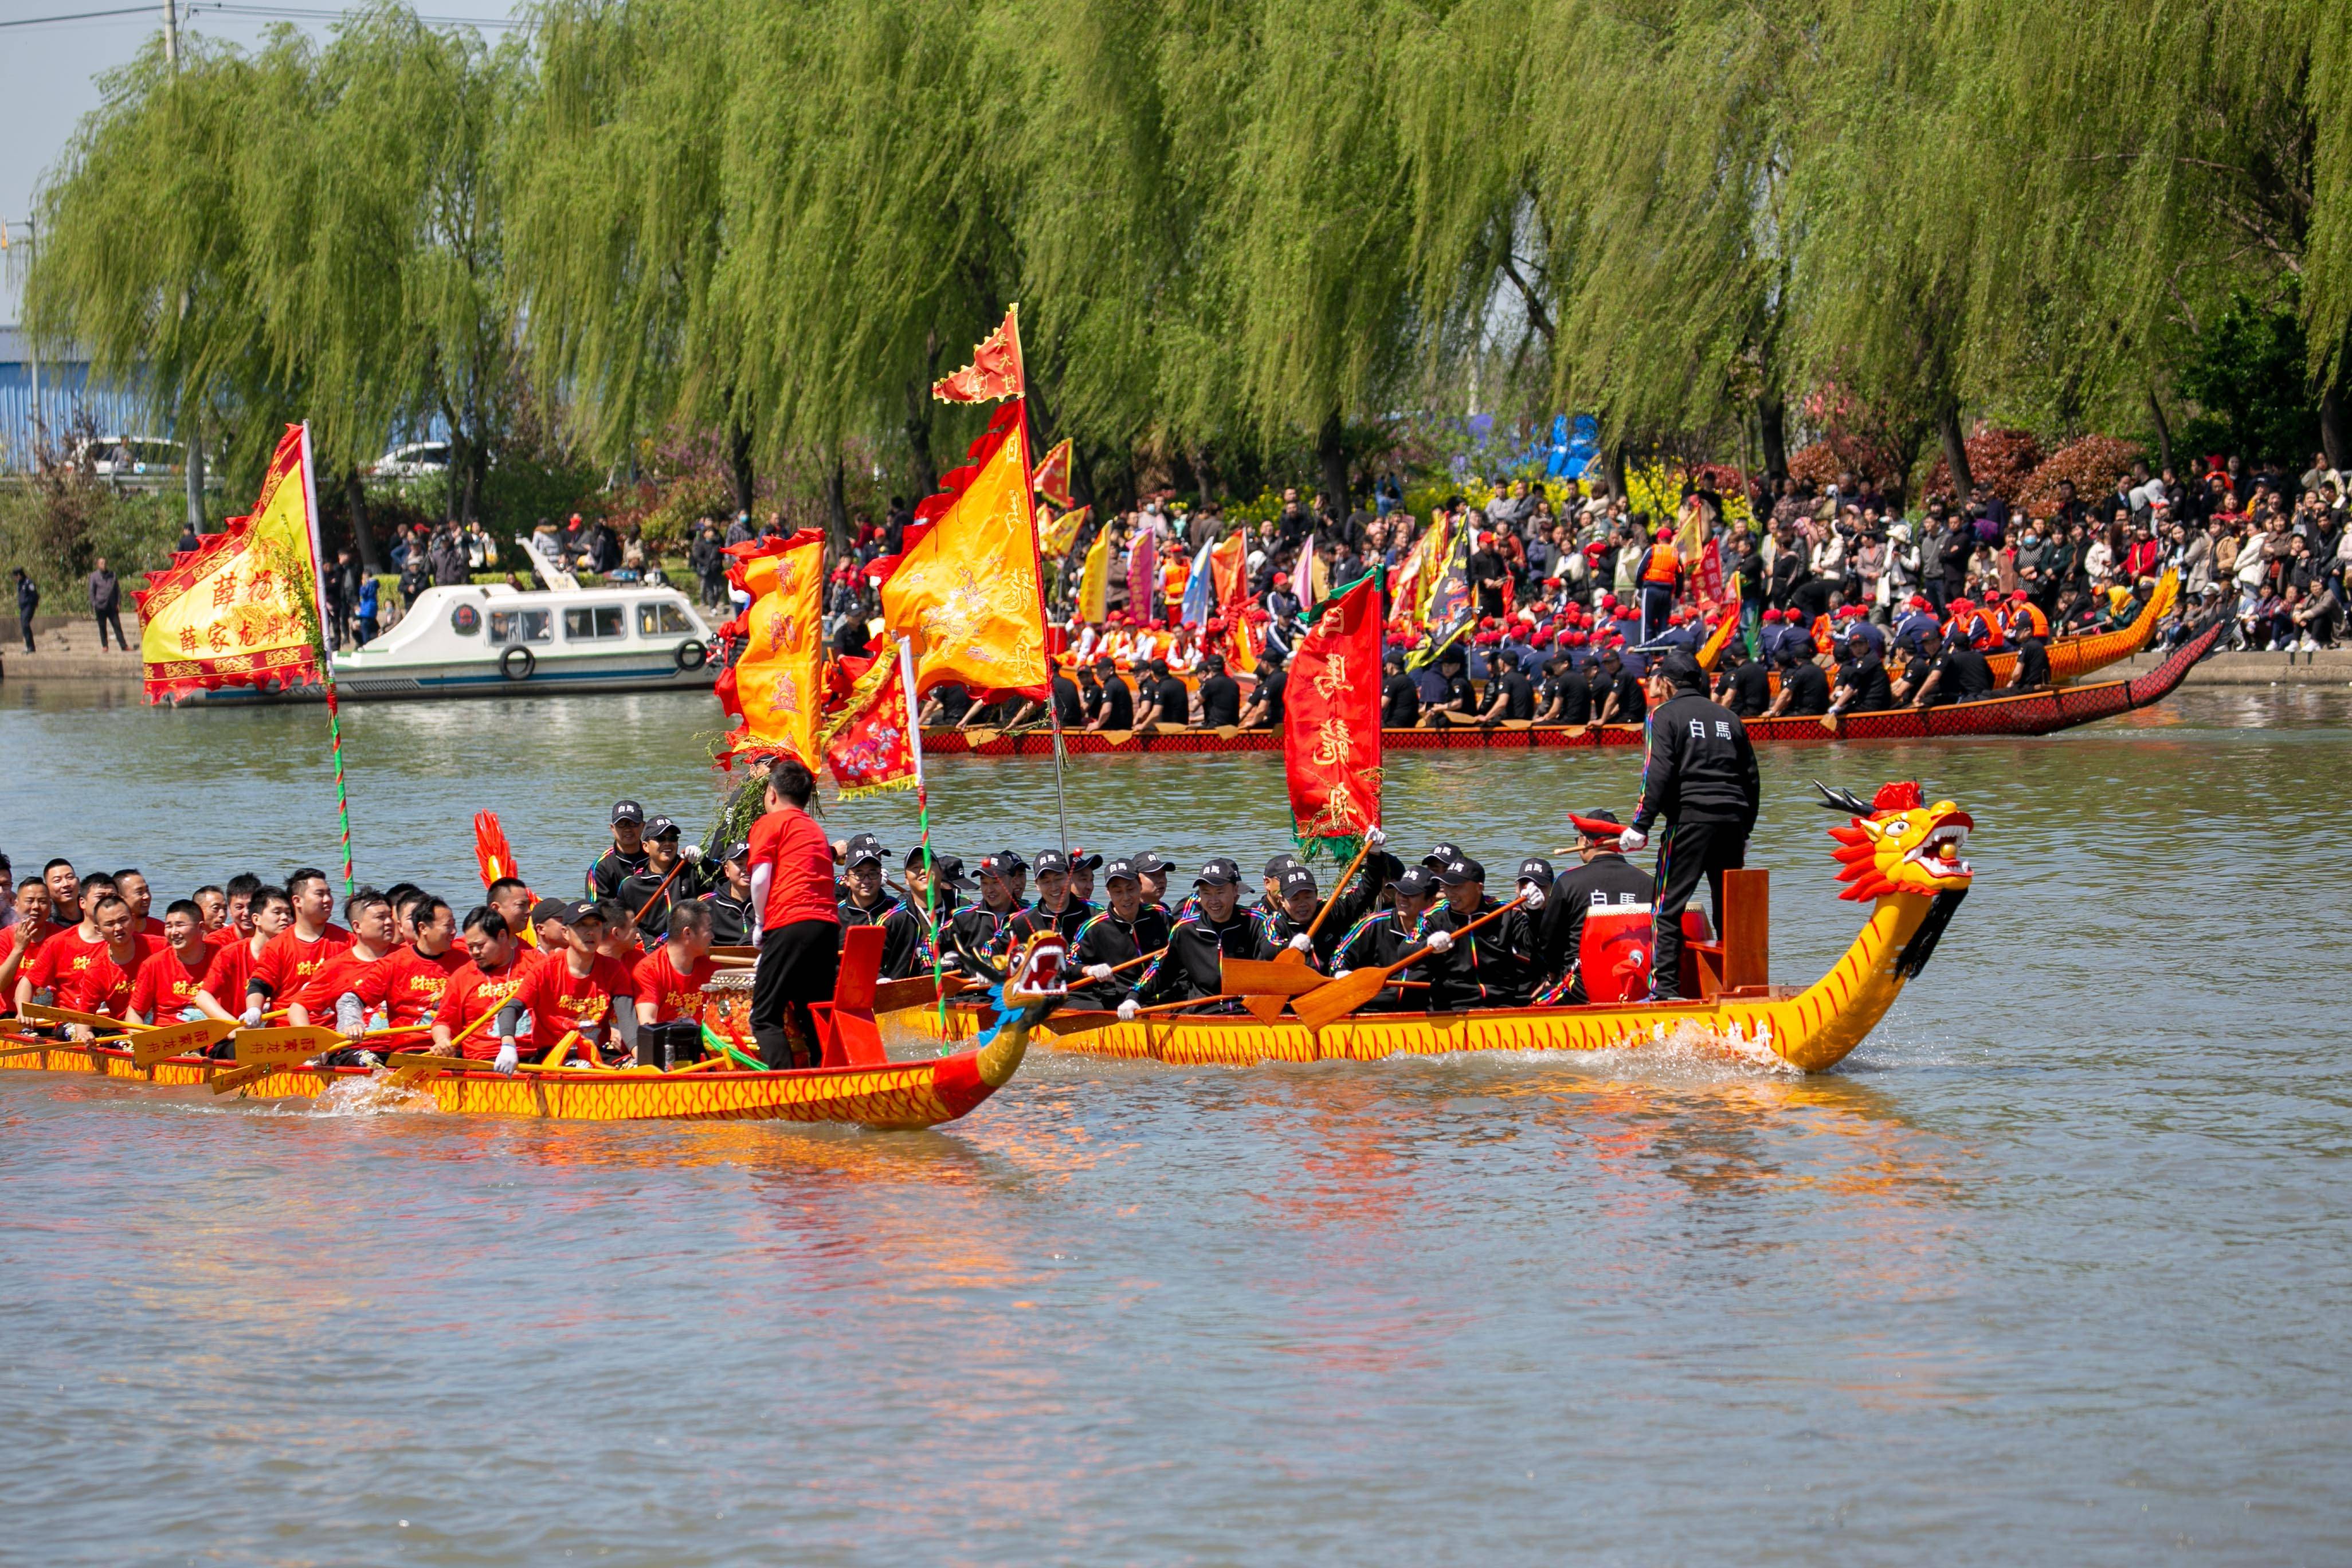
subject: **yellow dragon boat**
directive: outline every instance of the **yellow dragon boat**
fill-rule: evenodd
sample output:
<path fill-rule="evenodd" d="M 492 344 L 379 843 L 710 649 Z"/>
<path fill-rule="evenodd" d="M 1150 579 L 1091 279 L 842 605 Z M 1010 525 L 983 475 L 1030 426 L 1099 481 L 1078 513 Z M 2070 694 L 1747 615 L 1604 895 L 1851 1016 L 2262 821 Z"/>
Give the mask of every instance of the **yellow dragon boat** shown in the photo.
<path fill-rule="evenodd" d="M 1950 801 L 1924 804 L 1915 783 L 1882 787 L 1874 802 L 1824 788 L 1824 801 L 1849 817 L 1831 829 L 1846 899 L 1870 904 L 1869 919 L 1840 962 L 1812 984 L 1801 988 L 1767 984 L 1769 886 L 1760 869 L 1727 875 L 1722 941 L 1696 947 L 1699 996 L 1682 1002 L 1354 1015 L 1317 1031 L 1291 1016 L 1268 1024 L 1250 1016 L 1161 1015 L 1122 1021 L 1108 1012 L 1062 1012 L 1035 1026 L 1034 1038 L 1050 1048 L 1187 1065 L 1360 1060 L 1478 1050 L 1556 1051 L 1617 1049 L 1708 1038 L 1744 1056 L 1766 1055 L 1801 1071 L 1821 1071 L 1840 1062 L 1877 1026 L 1910 978 L 1923 969 L 1971 884 L 1972 871 L 1961 855 L 1974 820 Z M 978 1010 L 913 1009 L 890 1016 L 898 1026 L 937 1037 L 966 1038 L 984 1021 Z"/>

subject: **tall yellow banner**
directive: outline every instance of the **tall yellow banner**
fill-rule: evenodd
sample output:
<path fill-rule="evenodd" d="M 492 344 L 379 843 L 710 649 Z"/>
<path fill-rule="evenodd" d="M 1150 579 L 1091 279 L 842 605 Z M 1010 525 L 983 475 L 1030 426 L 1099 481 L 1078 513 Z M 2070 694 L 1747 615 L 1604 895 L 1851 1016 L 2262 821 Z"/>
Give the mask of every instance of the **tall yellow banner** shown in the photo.
<path fill-rule="evenodd" d="M 822 683 L 824 555 L 822 531 L 804 528 L 788 539 L 731 547 L 730 579 L 752 598 L 744 613 L 721 632 L 746 639 L 742 655 L 714 683 L 718 699 L 740 722 L 723 742 L 722 758 L 782 752 L 790 753 L 814 772 L 818 763 L 817 736 L 824 696 Z"/>
<path fill-rule="evenodd" d="M 919 692 L 951 680 L 982 696 L 1012 692 L 1044 699 L 1049 690 L 1030 466 L 1022 403 L 1017 397 L 1002 409 L 988 432 L 969 449 L 973 462 L 945 476 L 943 492 L 925 500 L 917 516 L 935 520 L 918 540 L 911 537 L 896 569 L 879 588 L 887 635 L 910 640 Z"/>

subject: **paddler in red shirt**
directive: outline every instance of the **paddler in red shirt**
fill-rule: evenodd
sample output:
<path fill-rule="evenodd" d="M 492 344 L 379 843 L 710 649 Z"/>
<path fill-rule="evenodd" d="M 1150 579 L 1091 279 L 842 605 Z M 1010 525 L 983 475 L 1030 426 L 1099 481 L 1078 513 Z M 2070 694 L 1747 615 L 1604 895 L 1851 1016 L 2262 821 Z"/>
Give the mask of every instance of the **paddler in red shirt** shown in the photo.
<path fill-rule="evenodd" d="M 772 1071 L 794 1067 L 795 1040 L 808 1068 L 817 1067 L 823 1057 L 810 1003 L 830 1000 L 836 983 L 840 938 L 830 842 L 805 809 L 814 786 L 808 768 L 787 755 L 773 763 L 766 782 L 766 814 L 754 824 L 749 837 L 753 906 L 759 911 L 760 952 L 753 984 L 751 1025 L 765 1066 Z"/>
<path fill-rule="evenodd" d="M 352 934 L 351 945 L 332 958 L 286 998 L 286 1024 L 299 1027 L 324 1021 L 347 1037 L 355 1037 L 364 1032 L 365 1014 L 354 1002 L 347 1016 L 341 999 L 396 950 L 394 916 L 389 898 L 373 889 L 362 889 L 345 903 L 345 918 Z M 373 1059 L 352 1065 L 373 1066 Z"/>
<path fill-rule="evenodd" d="M 131 1011 L 139 1022 L 153 1025 L 189 1021 L 205 1016 L 197 1001 L 217 951 L 205 942 L 201 908 L 192 900 L 179 900 L 168 906 L 163 922 L 165 948 L 149 955 L 139 970 L 131 1001 Z"/>
<path fill-rule="evenodd" d="M 290 874 L 287 891 L 293 909 L 294 923 L 263 950 L 246 987 L 244 1021 L 247 1026 L 258 1026 L 266 1010 L 287 1004 L 334 958 L 351 947 L 351 932 L 331 921 L 335 900 L 325 872 L 306 867 Z"/>
<path fill-rule="evenodd" d="M 596 902 L 578 901 L 567 906 L 561 923 L 565 946 L 544 953 L 530 981 L 517 992 L 512 1005 L 527 1010 L 532 1025 L 528 1049 L 550 1066 L 561 1066 L 576 1046 L 592 1066 L 597 1061 L 609 1027 L 633 1053 L 637 1039 L 636 984 L 627 966 L 598 951 L 605 933 L 605 920 Z"/>
<path fill-rule="evenodd" d="M 381 1017 L 381 1026 L 397 1032 L 429 1025 L 437 1013 L 452 976 L 470 963 L 467 952 L 457 945 L 457 920 L 448 903 L 427 893 L 410 907 L 409 920 L 415 930 L 414 941 L 367 970 L 337 1001 L 338 1028 L 350 1035 L 360 1031 L 342 1026 L 354 1011 L 363 1020 Z"/>
<path fill-rule="evenodd" d="M 208 917 L 206 941 L 217 950 L 249 941 L 254 931 L 253 902 L 264 887 L 258 877 L 247 871 L 232 878 L 226 885 L 222 918 L 215 922 Z M 201 906 L 205 900 L 201 889 L 196 896 Z"/>
<path fill-rule="evenodd" d="M 75 888 L 75 922 L 57 929 L 21 963 L 14 997 L 18 1013 L 42 992 L 60 998 L 68 988 L 79 986 L 79 977 L 94 966 L 108 945 L 93 916 L 100 898 L 113 896 L 111 880 L 97 873 Z M 76 1005 L 58 1000 L 51 1005 L 68 1006 Z M 54 899 L 57 885 L 52 879 L 49 889 Z"/>
<path fill-rule="evenodd" d="M 79 952 L 40 989 L 52 992 L 58 1007 L 123 1019 L 127 1017 L 139 971 L 150 950 L 142 944 L 129 904 L 117 894 L 108 893 L 85 901 L 101 938 L 98 949 L 83 961 Z M 68 1026 L 68 1037 L 78 1041 L 92 1038 L 91 1031 L 83 1025 Z M 74 933 L 61 933 L 44 946 L 41 957 L 45 961 L 64 937 Z"/>
<path fill-rule="evenodd" d="M 134 868 L 117 871 L 114 876 L 117 893 L 131 906 L 137 932 L 160 943 L 165 941 L 163 921 L 151 916 L 153 895 L 151 884 L 141 870 Z"/>
<path fill-rule="evenodd" d="M 293 923 L 292 904 L 282 889 L 264 888 L 250 893 L 246 917 L 251 930 L 245 939 L 217 948 L 195 1004 L 205 1016 L 235 1022 L 240 1015 L 230 1006 L 242 1007 L 249 981 L 265 950 Z"/>
<path fill-rule="evenodd" d="M 520 1058 L 514 1036 L 520 1010 L 488 1026 L 501 1032 L 494 1036 L 474 1026 L 487 1016 L 506 1013 L 519 992 L 530 982 L 542 957 L 521 945 L 495 910 L 479 905 L 466 915 L 461 932 L 469 962 L 452 975 L 434 1017 L 432 1055 L 493 1062 L 500 1072 L 511 1074 Z"/>
<path fill-rule="evenodd" d="M 5 932 L 5 951 L 0 951 L 0 1016 L 14 1016 L 16 984 L 26 959 L 58 930 L 49 919 L 53 906 L 47 884 L 39 878 L 26 878 L 16 887 L 12 908 L 17 920 Z"/>
<path fill-rule="evenodd" d="M 635 1065 L 665 1067 L 702 1055 L 700 1032 L 705 999 L 702 989 L 720 969 L 709 955 L 712 913 L 709 904 L 691 900 L 672 909 L 664 943 L 638 962 L 634 972 L 639 1032 Z"/>

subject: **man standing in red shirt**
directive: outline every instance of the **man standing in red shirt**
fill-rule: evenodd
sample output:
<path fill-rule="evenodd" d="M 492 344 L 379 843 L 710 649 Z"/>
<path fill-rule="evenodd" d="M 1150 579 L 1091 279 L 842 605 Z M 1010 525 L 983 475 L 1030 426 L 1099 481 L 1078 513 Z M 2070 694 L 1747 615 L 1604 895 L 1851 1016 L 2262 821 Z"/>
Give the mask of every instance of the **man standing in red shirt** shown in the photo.
<path fill-rule="evenodd" d="M 750 844 L 753 903 L 759 912 L 760 952 L 753 984 L 751 1026 L 765 1065 L 773 1071 L 794 1067 L 795 1047 L 812 1068 L 823 1058 L 810 1003 L 830 1000 L 837 978 L 839 934 L 830 842 L 805 809 L 814 787 L 809 769 L 788 755 L 776 760 L 767 778 L 766 813 L 751 829 Z"/>
<path fill-rule="evenodd" d="M 131 1009 L 141 1022 L 161 1026 L 204 1016 L 196 1000 L 217 951 L 205 942 L 201 910 L 193 900 L 184 900 L 170 904 L 163 922 L 165 948 L 150 955 L 140 968 L 131 995 Z"/>

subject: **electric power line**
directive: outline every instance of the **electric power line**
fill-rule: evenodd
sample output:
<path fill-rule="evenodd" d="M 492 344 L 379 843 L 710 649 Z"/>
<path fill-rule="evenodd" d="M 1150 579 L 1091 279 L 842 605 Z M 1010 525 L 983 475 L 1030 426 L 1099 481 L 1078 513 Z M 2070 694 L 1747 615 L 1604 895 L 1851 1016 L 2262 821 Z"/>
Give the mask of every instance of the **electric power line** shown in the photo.
<path fill-rule="evenodd" d="M 208 13 L 250 18 L 334 21 L 343 19 L 350 12 L 278 5 L 218 3 L 187 6 L 186 16 Z M 0 30 L 154 15 L 156 7 L 151 5 L 32 17 L 0 20 Z M 429 26 L 470 26 L 499 28 L 526 25 L 522 18 L 419 16 L 416 20 Z"/>

